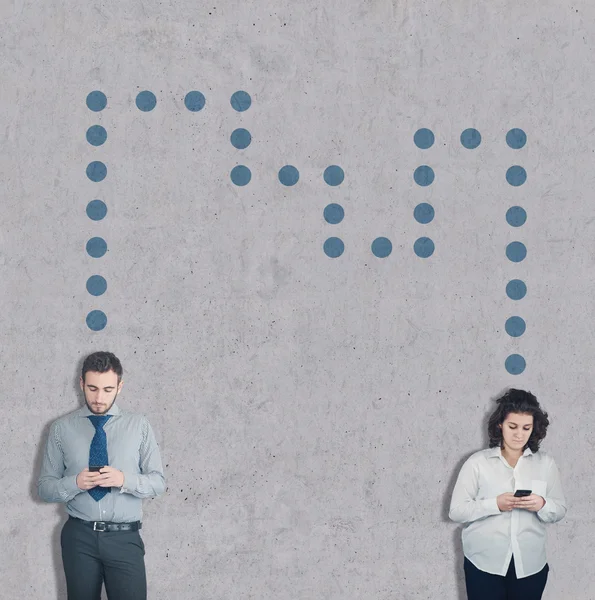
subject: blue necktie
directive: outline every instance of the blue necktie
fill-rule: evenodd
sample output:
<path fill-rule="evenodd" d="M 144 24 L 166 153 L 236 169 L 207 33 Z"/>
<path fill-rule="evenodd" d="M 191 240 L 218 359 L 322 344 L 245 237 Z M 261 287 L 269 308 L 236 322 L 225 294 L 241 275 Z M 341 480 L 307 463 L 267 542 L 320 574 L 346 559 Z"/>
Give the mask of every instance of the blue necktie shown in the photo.
<path fill-rule="evenodd" d="M 99 416 L 96 415 L 88 417 L 91 422 L 94 426 L 96 431 L 90 446 L 89 457 L 89 466 L 107 466 L 108 462 L 107 441 L 106 434 L 103 428 L 105 424 L 112 415 L 107 415 Z M 111 488 L 104 488 L 97 486 L 88 491 L 95 501 L 99 501 L 109 492 Z"/>

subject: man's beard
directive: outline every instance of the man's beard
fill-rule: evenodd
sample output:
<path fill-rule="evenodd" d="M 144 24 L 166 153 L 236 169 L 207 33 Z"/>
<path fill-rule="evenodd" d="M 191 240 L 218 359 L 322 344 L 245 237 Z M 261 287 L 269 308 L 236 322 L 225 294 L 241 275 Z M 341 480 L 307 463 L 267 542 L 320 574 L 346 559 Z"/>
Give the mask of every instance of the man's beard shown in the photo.
<path fill-rule="evenodd" d="M 109 406 L 104 410 L 100 412 L 97 412 L 92 406 L 89 402 L 86 395 L 86 392 L 84 392 L 85 402 L 88 408 L 93 414 L 98 415 L 102 415 L 106 413 L 111 409 L 115 402 L 119 392 L 116 392 L 116 395 L 115 395 L 113 400 Z"/>

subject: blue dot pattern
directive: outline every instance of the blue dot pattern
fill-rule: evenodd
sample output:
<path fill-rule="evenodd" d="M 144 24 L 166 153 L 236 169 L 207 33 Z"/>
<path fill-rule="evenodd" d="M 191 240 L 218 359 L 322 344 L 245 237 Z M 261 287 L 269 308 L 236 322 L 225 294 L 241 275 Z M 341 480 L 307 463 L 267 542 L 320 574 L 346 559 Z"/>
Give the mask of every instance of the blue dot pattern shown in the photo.
<path fill-rule="evenodd" d="M 431 129 L 423 128 L 416 131 L 414 135 L 414 142 L 417 147 L 421 149 L 429 149 L 434 143 L 435 137 Z"/>
<path fill-rule="evenodd" d="M 461 143 L 465 148 L 470 149 L 475 149 L 480 145 L 481 141 L 481 136 L 478 130 L 472 128 L 468 128 L 461 133 L 460 139 Z"/>
<path fill-rule="evenodd" d="M 86 319 L 87 327 L 93 331 L 100 331 L 105 328 L 107 323 L 107 319 L 106 314 L 99 310 L 93 310 L 87 315 Z"/>
<path fill-rule="evenodd" d="M 233 109 L 239 112 L 243 112 L 249 109 L 251 105 L 251 97 L 247 92 L 243 91 L 236 91 L 232 96 L 230 102 Z"/>
<path fill-rule="evenodd" d="M 95 182 L 99 182 L 105 179 L 107 172 L 107 168 L 105 164 L 99 161 L 92 161 L 87 167 L 86 172 L 87 176 L 91 181 Z"/>
<path fill-rule="evenodd" d="M 434 252 L 435 248 L 433 241 L 429 238 L 425 237 L 422 237 L 415 241 L 414 246 L 414 250 L 415 254 L 421 258 L 427 258 L 431 256 Z"/>
<path fill-rule="evenodd" d="M 415 220 L 421 224 L 427 224 L 431 222 L 434 218 L 435 214 L 434 208 L 430 204 L 426 203 L 420 203 L 415 207 L 414 212 L 414 216 Z"/>
<path fill-rule="evenodd" d="M 149 91 L 142 91 L 137 95 L 136 100 L 136 105 L 138 109 L 144 112 L 152 111 L 155 107 L 157 102 L 155 95 Z"/>
<path fill-rule="evenodd" d="M 513 354 L 508 356 L 505 362 L 505 367 L 508 372 L 513 375 L 517 375 L 522 373 L 525 369 L 526 365 L 525 359 L 521 355 L 517 354 Z"/>
<path fill-rule="evenodd" d="M 508 168 L 506 175 L 506 179 L 510 185 L 517 187 L 523 185 L 527 179 L 527 175 L 525 169 L 520 166 L 516 165 Z"/>
<path fill-rule="evenodd" d="M 95 258 L 99 258 L 105 255 L 107 251 L 107 244 L 103 238 L 99 237 L 92 237 L 87 243 L 86 248 L 87 252 L 91 257 Z"/>
<path fill-rule="evenodd" d="M 89 293 L 94 296 L 99 296 L 105 293 L 107 289 L 107 283 L 105 279 L 101 276 L 97 275 L 93 275 L 88 279 L 86 284 L 86 288 Z"/>
<path fill-rule="evenodd" d="M 89 143 L 94 146 L 99 146 L 105 143 L 107 139 L 107 132 L 102 126 L 98 125 L 94 125 L 88 129 L 86 134 L 86 138 Z"/>
<path fill-rule="evenodd" d="M 343 169 L 339 166 L 335 165 L 331 165 L 325 169 L 323 176 L 324 181 L 330 186 L 337 186 L 341 184 L 344 180 L 344 173 Z"/>
<path fill-rule="evenodd" d="M 527 140 L 527 136 L 523 130 L 518 128 L 514 128 L 509 131 L 506 136 L 506 141 L 509 147 L 513 149 L 520 149 L 525 146 Z"/>
<path fill-rule="evenodd" d="M 512 242 L 506 246 L 506 255 L 510 261 L 517 263 L 523 261 L 527 255 L 527 251 L 525 245 L 520 242 Z"/>
<path fill-rule="evenodd" d="M 379 258 L 386 258 L 391 254 L 392 250 L 392 244 L 388 238 L 384 237 L 377 237 L 373 242 L 371 246 L 372 253 Z"/>
<path fill-rule="evenodd" d="M 278 176 L 279 180 L 283 185 L 288 186 L 293 186 L 298 182 L 299 178 L 299 172 L 297 168 L 291 165 L 286 165 L 279 170 Z"/>
<path fill-rule="evenodd" d="M 422 165 L 417 168 L 414 173 L 414 180 L 418 185 L 423 186 L 428 186 L 432 184 L 435 178 L 434 172 L 432 168 L 426 165 Z"/>
<path fill-rule="evenodd" d="M 506 287 L 506 292 L 508 297 L 513 300 L 519 300 L 525 297 L 527 290 L 526 284 L 521 280 L 515 279 L 510 281 L 509 281 Z"/>
<path fill-rule="evenodd" d="M 505 326 L 506 332 L 512 337 L 520 337 L 525 332 L 526 328 L 526 323 L 521 317 L 515 316 L 510 318 L 506 321 Z"/>
<path fill-rule="evenodd" d="M 344 210 L 342 206 L 335 203 L 333 203 L 326 206 L 324 210 L 324 217 L 328 224 L 338 224 L 343 220 L 344 216 Z"/>
<path fill-rule="evenodd" d="M 233 183 L 238 186 L 244 186 L 248 184 L 251 180 L 251 172 L 249 168 L 243 165 L 238 165 L 232 169 L 230 176 Z"/>
<path fill-rule="evenodd" d="M 89 202 L 86 209 L 86 213 L 88 217 L 92 220 L 97 221 L 102 220 L 106 216 L 107 212 L 107 208 L 104 202 L 100 200 L 96 199 Z"/>
<path fill-rule="evenodd" d="M 343 241 L 339 238 L 335 237 L 331 237 L 326 240 L 323 247 L 324 251 L 327 256 L 331 258 L 335 258 L 339 257 L 343 254 L 344 250 L 344 245 Z"/>
<path fill-rule="evenodd" d="M 251 135 L 248 130 L 242 128 L 238 128 L 232 132 L 230 140 L 232 145 L 237 149 L 241 150 L 247 148 L 250 144 L 252 140 Z"/>
<path fill-rule="evenodd" d="M 107 99 L 104 93 L 96 90 L 88 94 L 86 101 L 87 107 L 91 110 L 95 112 L 100 112 L 106 107 L 107 103 Z"/>
<path fill-rule="evenodd" d="M 515 227 L 519 227 L 523 225 L 526 221 L 527 217 L 527 213 L 522 207 L 518 206 L 514 206 L 509 209 L 506 214 L 506 219 L 509 225 Z"/>
<path fill-rule="evenodd" d="M 206 101 L 205 96 L 199 91 L 191 91 L 186 94 L 184 101 L 186 107 L 189 111 L 193 112 L 197 112 L 203 109 L 205 105 Z"/>

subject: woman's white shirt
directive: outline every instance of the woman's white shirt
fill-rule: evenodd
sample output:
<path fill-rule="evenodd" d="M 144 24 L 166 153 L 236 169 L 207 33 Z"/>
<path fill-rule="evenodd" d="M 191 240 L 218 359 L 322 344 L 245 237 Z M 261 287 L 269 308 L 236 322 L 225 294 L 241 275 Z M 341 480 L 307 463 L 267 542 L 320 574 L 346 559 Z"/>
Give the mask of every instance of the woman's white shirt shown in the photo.
<path fill-rule="evenodd" d="M 565 516 L 567 508 L 557 467 L 553 458 L 542 451 L 534 453 L 527 447 L 514 468 L 509 465 L 498 447 L 476 452 L 463 464 L 452 494 L 449 516 L 453 521 L 464 524 L 462 535 L 464 555 L 479 569 L 488 573 L 505 576 L 513 555 L 517 578 L 524 578 L 541 571 L 547 563 L 545 548 L 546 533 L 544 524 L 557 522 Z M 501 512 L 497 505 L 497 496 L 507 492 L 514 492 L 519 489 L 528 489 L 545 499 L 545 505 L 537 513 L 523 509 Z"/>

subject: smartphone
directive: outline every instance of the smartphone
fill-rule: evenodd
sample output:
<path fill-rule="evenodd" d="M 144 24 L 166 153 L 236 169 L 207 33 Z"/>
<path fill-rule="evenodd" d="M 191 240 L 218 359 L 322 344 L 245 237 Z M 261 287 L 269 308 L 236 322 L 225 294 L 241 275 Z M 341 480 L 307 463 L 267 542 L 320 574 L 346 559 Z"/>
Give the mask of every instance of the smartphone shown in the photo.
<path fill-rule="evenodd" d="M 532 494 L 532 490 L 520 489 L 516 491 L 514 495 L 516 497 L 523 497 L 528 496 Z"/>
<path fill-rule="evenodd" d="M 100 470 L 101 469 L 105 467 L 103 466 L 89 466 L 89 471 L 92 472 L 99 472 Z"/>

